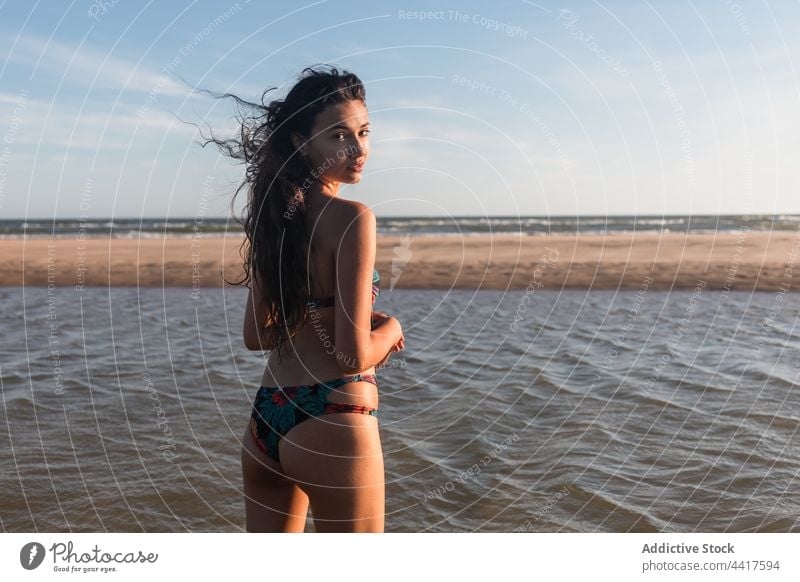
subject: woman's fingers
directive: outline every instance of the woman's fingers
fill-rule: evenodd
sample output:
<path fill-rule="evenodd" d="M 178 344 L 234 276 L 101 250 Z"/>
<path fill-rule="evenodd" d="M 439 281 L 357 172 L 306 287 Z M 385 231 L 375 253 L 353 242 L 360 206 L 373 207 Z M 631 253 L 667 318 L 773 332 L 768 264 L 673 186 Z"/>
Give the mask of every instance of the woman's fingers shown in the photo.
<path fill-rule="evenodd" d="M 374 330 L 385 323 L 388 319 L 388 316 L 382 312 L 374 311 L 371 315 L 371 329 Z"/>

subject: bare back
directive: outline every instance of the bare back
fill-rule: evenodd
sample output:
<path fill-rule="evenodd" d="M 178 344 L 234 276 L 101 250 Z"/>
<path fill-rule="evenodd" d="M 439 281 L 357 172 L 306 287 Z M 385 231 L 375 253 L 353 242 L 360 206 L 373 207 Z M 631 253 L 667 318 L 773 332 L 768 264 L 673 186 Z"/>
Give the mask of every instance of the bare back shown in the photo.
<path fill-rule="evenodd" d="M 314 308 L 305 325 L 282 347 L 280 364 L 277 352 L 271 352 L 262 379 L 262 386 L 280 386 L 309 384 L 336 379 L 344 374 L 336 359 L 335 338 L 336 309 L 332 307 Z M 341 244 L 345 233 L 355 214 L 364 211 L 371 212 L 363 203 L 332 197 L 317 196 L 317 206 L 309 204 L 306 213 L 306 222 L 311 240 L 308 266 L 311 279 L 311 297 L 338 296 L 342 283 L 337 284 L 337 261 L 356 261 L 360 258 L 341 251 Z M 373 384 L 359 382 L 350 385 L 354 390 L 353 395 L 367 397 L 377 407 L 377 390 Z M 373 374 L 376 368 L 372 367 L 361 373 Z M 374 256 L 374 241 L 371 255 Z"/>

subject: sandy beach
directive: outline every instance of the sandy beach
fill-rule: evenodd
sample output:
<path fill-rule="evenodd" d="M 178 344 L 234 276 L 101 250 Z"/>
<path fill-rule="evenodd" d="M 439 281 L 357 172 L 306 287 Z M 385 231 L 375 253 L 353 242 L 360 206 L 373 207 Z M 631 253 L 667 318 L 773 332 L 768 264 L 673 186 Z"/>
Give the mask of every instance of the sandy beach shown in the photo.
<path fill-rule="evenodd" d="M 792 280 L 800 257 L 800 234 L 789 232 L 742 232 L 719 234 L 643 234 L 516 236 L 464 236 L 378 237 L 377 264 L 384 287 L 403 288 L 519 289 L 529 288 L 558 289 L 562 288 L 637 289 L 646 284 L 651 289 L 693 288 L 702 280 L 708 288 L 739 290 L 770 290 L 799 288 Z M 117 238 L 89 239 L 61 238 L 0 239 L 0 286 L 87 286 L 218 287 L 241 276 L 240 238 L 232 237 L 180 238 L 176 237 L 139 239 Z"/>

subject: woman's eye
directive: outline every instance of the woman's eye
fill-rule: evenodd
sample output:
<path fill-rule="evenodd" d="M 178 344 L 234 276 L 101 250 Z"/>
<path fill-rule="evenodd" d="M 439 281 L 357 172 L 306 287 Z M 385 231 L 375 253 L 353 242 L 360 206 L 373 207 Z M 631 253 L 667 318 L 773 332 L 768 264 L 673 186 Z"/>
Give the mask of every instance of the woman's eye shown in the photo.
<path fill-rule="evenodd" d="M 344 138 L 345 134 L 343 133 L 338 133 L 334 135 L 334 139 L 338 141 L 340 141 Z M 370 132 L 370 130 L 362 130 L 361 133 L 362 136 L 368 135 Z"/>

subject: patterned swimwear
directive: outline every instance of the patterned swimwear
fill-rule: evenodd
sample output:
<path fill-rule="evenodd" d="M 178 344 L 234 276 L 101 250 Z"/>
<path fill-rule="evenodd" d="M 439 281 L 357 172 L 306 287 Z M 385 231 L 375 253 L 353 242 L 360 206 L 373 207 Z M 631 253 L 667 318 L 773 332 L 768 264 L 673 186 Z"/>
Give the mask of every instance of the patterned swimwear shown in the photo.
<path fill-rule="evenodd" d="M 261 386 L 258 391 L 253 406 L 250 421 L 250 430 L 260 448 L 270 457 L 280 462 L 278 445 L 282 437 L 292 428 L 310 417 L 339 412 L 367 414 L 377 416 L 378 409 L 360 405 L 331 402 L 326 398 L 331 390 L 347 383 L 359 381 L 366 381 L 378 385 L 376 376 L 372 374 L 354 374 L 330 381 L 307 385 L 269 387 Z"/>
<path fill-rule="evenodd" d="M 271 387 L 261 386 L 256 395 L 250 418 L 250 430 L 260 448 L 274 460 L 279 461 L 278 445 L 282 437 L 293 427 L 312 416 L 341 412 L 378 415 L 378 410 L 359 405 L 331 402 L 326 398 L 331 390 L 347 383 L 359 381 L 368 381 L 378 386 L 375 374 L 355 374 L 311 385 L 281 386 Z M 320 299 L 311 299 L 306 303 L 309 308 L 331 307 L 335 306 L 335 295 Z M 380 293 L 380 277 L 378 271 L 374 269 L 372 285 L 372 302 L 373 306 Z"/>
<path fill-rule="evenodd" d="M 306 305 L 311 308 L 328 307 L 333 307 L 335 304 L 335 296 L 330 296 L 325 298 L 309 299 Z M 380 277 L 378 271 L 374 269 L 373 273 L 372 290 L 372 302 L 373 306 L 380 293 Z"/>

